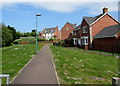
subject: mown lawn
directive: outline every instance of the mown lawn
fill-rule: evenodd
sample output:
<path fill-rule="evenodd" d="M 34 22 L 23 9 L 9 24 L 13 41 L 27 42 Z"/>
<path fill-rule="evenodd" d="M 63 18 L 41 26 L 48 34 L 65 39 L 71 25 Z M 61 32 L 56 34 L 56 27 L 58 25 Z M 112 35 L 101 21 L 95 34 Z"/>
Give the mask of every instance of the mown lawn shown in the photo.
<path fill-rule="evenodd" d="M 81 51 L 75 50 L 71 50 L 63 47 L 59 47 L 51 46 L 51 50 L 53 54 L 53 58 L 55 63 L 57 72 L 59 77 L 59 80 L 61 84 L 112 84 L 112 77 L 118 76 L 118 58 L 111 56 L 102 55 L 88 52 Z"/>
<path fill-rule="evenodd" d="M 16 45 L 8 47 L 3 48 L 2 51 L 2 74 L 10 74 L 10 79 L 11 81 L 24 66 L 33 56 L 34 58 L 35 52 L 35 46 L 36 48 L 35 44 L 28 44 L 26 45 Z M 43 45 L 39 45 L 39 50 L 42 46 Z M 4 84 L 5 82 L 5 80 L 3 79 Z"/>

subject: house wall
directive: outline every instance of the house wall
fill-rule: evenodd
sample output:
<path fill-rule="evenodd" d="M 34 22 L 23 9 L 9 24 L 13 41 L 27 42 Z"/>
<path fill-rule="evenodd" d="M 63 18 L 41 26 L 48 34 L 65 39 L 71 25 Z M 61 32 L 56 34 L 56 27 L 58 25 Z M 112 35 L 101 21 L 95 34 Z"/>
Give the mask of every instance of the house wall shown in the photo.
<path fill-rule="evenodd" d="M 70 24 L 66 23 L 62 29 L 61 30 L 61 40 L 63 40 L 68 39 L 68 38 L 70 34 L 74 29 Z M 70 28 L 68 30 L 65 28 Z"/>
<path fill-rule="evenodd" d="M 54 35 L 57 36 L 55 39 L 60 39 L 60 31 L 58 30 L 58 26 L 56 26 L 56 31 L 55 29 Z"/>
<path fill-rule="evenodd" d="M 110 52 L 118 52 L 118 50 L 119 50 L 120 53 L 120 49 L 117 48 L 119 48 L 120 46 L 118 46 L 118 40 L 120 43 L 120 37 L 119 39 L 114 37 L 115 38 L 104 38 L 94 39 L 93 43 L 94 47 L 93 45 L 94 50 L 98 50 Z"/>
<path fill-rule="evenodd" d="M 89 26 L 85 20 L 83 19 L 81 26 L 80 33 L 80 37 L 88 36 L 88 45 L 82 45 L 81 47 L 84 49 L 89 49 L 90 43 L 90 35 Z M 88 30 L 88 32 L 87 33 L 83 33 L 83 29 L 81 29 L 85 26 L 87 26 Z M 82 40 L 81 41 L 82 43 Z"/>
<path fill-rule="evenodd" d="M 116 21 L 107 14 L 108 15 L 106 15 L 99 20 L 94 24 L 92 26 L 92 37 L 93 37 L 103 29 L 106 27 L 113 25 L 119 24 L 116 22 Z"/>

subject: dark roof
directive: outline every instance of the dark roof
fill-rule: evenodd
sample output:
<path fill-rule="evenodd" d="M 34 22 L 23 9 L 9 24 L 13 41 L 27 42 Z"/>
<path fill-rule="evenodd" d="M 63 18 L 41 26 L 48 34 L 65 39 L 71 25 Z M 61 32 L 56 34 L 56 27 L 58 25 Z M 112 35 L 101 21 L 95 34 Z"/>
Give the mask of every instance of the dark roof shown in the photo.
<path fill-rule="evenodd" d="M 103 15 L 104 14 L 100 14 L 100 15 L 93 17 L 83 17 L 84 20 L 85 18 L 85 20 L 88 24 L 88 25 L 92 24 L 92 23 Z"/>
<path fill-rule="evenodd" d="M 77 26 L 71 23 L 67 22 L 68 23 L 74 28 L 78 27 Z"/>
<path fill-rule="evenodd" d="M 44 33 L 54 33 L 54 32 L 56 28 L 57 27 L 52 27 L 54 28 L 45 28 Z"/>
<path fill-rule="evenodd" d="M 93 37 L 95 38 L 102 38 L 111 37 L 115 37 L 115 36 L 120 30 L 120 25 L 114 25 L 106 27 L 97 34 Z"/>

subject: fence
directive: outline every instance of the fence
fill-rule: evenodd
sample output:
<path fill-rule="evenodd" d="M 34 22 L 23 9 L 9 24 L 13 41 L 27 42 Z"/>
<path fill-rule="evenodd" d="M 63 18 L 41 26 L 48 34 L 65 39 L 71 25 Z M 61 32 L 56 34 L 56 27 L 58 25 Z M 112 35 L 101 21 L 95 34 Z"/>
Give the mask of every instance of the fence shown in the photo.
<path fill-rule="evenodd" d="M 0 74 L 0 81 L 1 79 L 0 86 L 2 85 L 1 81 L 2 82 L 1 78 L 6 78 L 6 83 L 8 86 L 10 82 L 9 78 L 10 80 L 10 75 L 8 74 Z"/>

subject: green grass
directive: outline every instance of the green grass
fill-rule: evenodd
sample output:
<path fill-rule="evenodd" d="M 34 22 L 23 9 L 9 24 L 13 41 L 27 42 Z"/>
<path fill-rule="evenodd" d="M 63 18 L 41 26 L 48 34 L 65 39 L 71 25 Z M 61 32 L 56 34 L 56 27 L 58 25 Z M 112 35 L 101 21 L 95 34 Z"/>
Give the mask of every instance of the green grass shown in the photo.
<path fill-rule="evenodd" d="M 8 47 L 3 48 L 2 51 L 2 74 L 10 74 L 10 79 L 11 81 L 24 66 L 35 54 L 35 46 L 36 48 L 35 44 L 28 44 L 26 45 L 16 45 Z M 39 50 L 42 46 L 43 45 L 39 45 Z M 5 82 L 4 78 L 3 80 L 3 84 Z"/>
<path fill-rule="evenodd" d="M 113 55 L 118 55 L 119 57 L 120 53 L 114 53 L 102 51 L 96 50 L 86 50 L 81 48 L 75 47 L 70 47 L 68 48 L 74 49 L 86 51 L 93 52 L 98 52 L 100 55 L 100 53 Z"/>
<path fill-rule="evenodd" d="M 56 67 L 56 68 L 59 78 L 61 84 L 112 84 L 112 77 L 118 76 L 118 58 L 111 56 L 102 55 L 88 52 L 81 51 L 75 50 L 71 50 L 63 47 L 59 47 L 51 46 L 52 54 L 53 52 L 53 57 Z"/>

